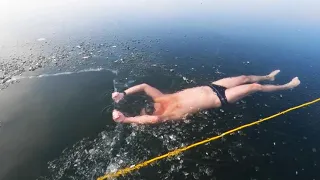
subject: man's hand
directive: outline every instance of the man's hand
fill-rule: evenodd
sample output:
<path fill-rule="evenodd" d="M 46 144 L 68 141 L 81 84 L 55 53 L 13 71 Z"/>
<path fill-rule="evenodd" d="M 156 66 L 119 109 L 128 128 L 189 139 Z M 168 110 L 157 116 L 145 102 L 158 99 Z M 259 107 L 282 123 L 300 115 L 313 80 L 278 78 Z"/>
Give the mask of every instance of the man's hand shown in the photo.
<path fill-rule="evenodd" d="M 124 93 L 115 92 L 113 93 L 112 94 L 112 99 L 117 103 L 123 99 L 124 97 Z"/>
<path fill-rule="evenodd" d="M 123 122 L 124 121 L 126 117 L 119 111 L 117 110 L 113 110 L 112 116 L 113 114 L 113 120 L 116 122 Z"/>

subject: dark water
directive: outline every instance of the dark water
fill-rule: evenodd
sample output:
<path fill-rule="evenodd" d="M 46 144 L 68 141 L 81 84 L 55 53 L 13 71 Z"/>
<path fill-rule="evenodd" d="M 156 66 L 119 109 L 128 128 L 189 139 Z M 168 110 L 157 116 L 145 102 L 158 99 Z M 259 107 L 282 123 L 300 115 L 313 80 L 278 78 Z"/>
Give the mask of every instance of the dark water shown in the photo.
<path fill-rule="evenodd" d="M 286 1 L 257 3 L 253 1 L 234 2 L 200 1 L 134 1 L 96 1 L 89 2 L 77 1 L 40 2 L 32 1 L 18 5 L 8 4 L 8 8 L 1 12 L 11 18 L 1 18 L 0 45 L 1 71 L 10 75 L 10 80 L 1 84 L 0 105 L 0 179 L 8 180 L 23 179 L 62 179 L 94 179 L 108 172 L 137 163 L 168 151 L 223 132 L 230 129 L 319 97 L 320 77 L 319 51 L 320 33 L 317 1 L 296 2 Z M 218 180 L 233 179 L 319 179 L 319 127 L 318 119 L 320 107 L 317 103 L 275 119 L 189 151 L 176 158 L 165 160 L 120 179 L 214 179 Z M 269 94 L 257 93 L 228 108 L 206 111 L 190 117 L 187 121 L 148 126 L 122 125 L 114 123 L 111 118 L 112 103 L 110 96 L 115 87 L 119 90 L 145 81 L 165 92 L 172 92 L 225 77 L 246 74 L 266 74 L 275 69 L 282 69 L 274 83 L 285 83 L 295 76 L 299 77 L 302 83 L 297 89 Z M 142 96 L 137 96 L 121 106 L 129 112 Z M 29 66 L 33 66 L 38 62 L 43 66 L 33 71 L 28 71 Z"/>

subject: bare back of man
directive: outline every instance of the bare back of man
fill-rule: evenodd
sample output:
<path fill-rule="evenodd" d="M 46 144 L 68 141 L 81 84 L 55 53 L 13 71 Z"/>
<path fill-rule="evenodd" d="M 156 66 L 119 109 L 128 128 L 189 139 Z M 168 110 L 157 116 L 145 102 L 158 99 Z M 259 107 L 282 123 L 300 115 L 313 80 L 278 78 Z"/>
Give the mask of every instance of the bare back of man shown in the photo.
<path fill-rule="evenodd" d="M 151 112 L 147 113 L 146 109 L 142 109 L 140 116 L 130 117 L 125 117 L 120 111 L 114 110 L 113 113 L 113 119 L 117 122 L 127 123 L 148 124 L 163 122 L 169 120 L 179 120 L 184 118 L 199 111 L 212 108 L 218 108 L 226 104 L 233 103 L 257 91 L 266 92 L 272 92 L 282 90 L 292 89 L 300 84 L 299 78 L 295 77 L 289 83 L 281 85 L 262 85 L 257 83 L 261 81 L 274 81 L 276 76 L 281 70 L 275 70 L 268 75 L 260 76 L 251 75 L 247 76 L 244 75 L 236 77 L 224 78 L 207 85 L 182 90 L 172 94 L 164 94 L 157 89 L 146 84 L 141 84 L 130 88 L 121 93 L 115 92 L 111 95 L 115 102 L 119 102 L 126 95 L 132 94 L 143 91 L 153 99 L 152 110 Z"/>

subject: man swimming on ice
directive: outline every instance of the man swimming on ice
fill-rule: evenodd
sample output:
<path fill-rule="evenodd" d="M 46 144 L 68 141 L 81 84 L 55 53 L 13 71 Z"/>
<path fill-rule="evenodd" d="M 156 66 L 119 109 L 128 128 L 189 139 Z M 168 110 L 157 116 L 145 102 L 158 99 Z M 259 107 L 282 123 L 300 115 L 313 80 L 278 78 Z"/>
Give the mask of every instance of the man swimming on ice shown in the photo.
<path fill-rule="evenodd" d="M 282 85 L 263 85 L 256 83 L 262 81 L 274 81 L 275 77 L 281 70 L 276 70 L 265 76 L 255 76 L 255 75 L 232 77 L 221 79 L 210 84 L 182 90 L 172 94 L 164 94 L 157 89 L 146 84 L 142 84 L 131 87 L 121 93 L 117 92 L 112 93 L 113 100 L 117 103 L 127 95 L 128 95 L 143 91 L 153 99 L 153 103 L 148 103 L 141 111 L 141 115 L 133 117 L 126 117 L 119 110 L 114 110 L 112 114 L 114 121 L 124 123 L 149 124 L 164 122 L 170 120 L 181 120 L 187 116 L 202 110 L 213 108 L 218 108 L 235 102 L 255 92 L 272 92 L 282 90 L 292 89 L 300 84 L 298 77 L 293 78 L 289 83 Z"/>

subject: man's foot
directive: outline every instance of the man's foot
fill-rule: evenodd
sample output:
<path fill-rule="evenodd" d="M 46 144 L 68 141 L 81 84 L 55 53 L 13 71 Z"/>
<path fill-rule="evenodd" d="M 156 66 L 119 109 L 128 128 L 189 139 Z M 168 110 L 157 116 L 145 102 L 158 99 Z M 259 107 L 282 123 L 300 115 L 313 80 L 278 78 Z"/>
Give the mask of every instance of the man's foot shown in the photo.
<path fill-rule="evenodd" d="M 300 81 L 298 77 L 293 78 L 289 83 L 286 84 L 286 85 L 289 89 L 297 87 L 300 83 Z"/>
<path fill-rule="evenodd" d="M 272 71 L 269 75 L 267 75 L 268 80 L 273 81 L 275 80 L 275 76 L 279 73 L 280 73 L 280 70 L 276 70 Z"/>

